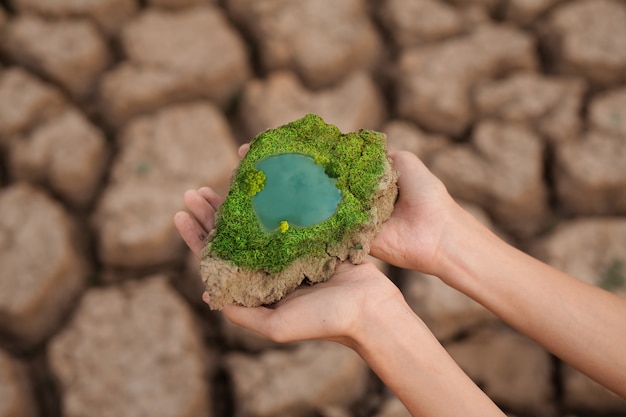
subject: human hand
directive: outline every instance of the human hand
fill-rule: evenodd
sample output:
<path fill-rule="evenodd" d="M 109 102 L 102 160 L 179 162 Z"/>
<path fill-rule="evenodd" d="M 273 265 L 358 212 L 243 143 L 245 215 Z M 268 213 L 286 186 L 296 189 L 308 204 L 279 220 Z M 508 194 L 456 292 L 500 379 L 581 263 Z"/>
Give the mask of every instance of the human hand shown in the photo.
<path fill-rule="evenodd" d="M 181 211 L 177 212 L 174 217 L 174 223 L 179 233 L 187 245 L 198 258 L 205 245 L 209 232 L 215 227 L 215 213 L 219 207 L 224 201 L 222 197 L 209 187 L 203 187 L 197 190 L 189 190 L 184 193 L 183 200 L 189 212 Z"/>
<path fill-rule="evenodd" d="M 181 211 L 177 212 L 174 217 L 174 223 L 179 233 L 187 245 L 198 258 L 201 252 L 206 244 L 206 240 L 210 231 L 215 227 L 215 214 L 225 199 L 209 187 L 202 187 L 197 190 L 188 190 L 184 193 L 183 200 L 189 212 Z M 249 144 L 245 144 L 240 147 L 238 151 L 239 158 L 243 158 L 249 149 Z"/>
<path fill-rule="evenodd" d="M 359 326 L 367 315 L 372 313 L 372 307 L 376 309 L 393 300 L 403 303 L 402 295 L 396 286 L 369 261 L 359 265 L 344 263 L 338 266 L 334 275 L 329 281 L 311 286 L 302 286 L 270 307 L 258 307 L 252 308 L 233 305 L 226 305 L 222 311 L 228 319 L 234 323 L 261 334 L 277 342 L 285 342 L 301 340 L 330 340 L 352 346 L 359 331 Z M 184 202 L 189 212 L 177 212 L 174 218 L 174 222 L 183 239 L 194 253 L 199 256 L 206 243 L 206 237 L 214 227 L 214 214 L 224 200 L 207 186 L 196 190 L 189 190 L 184 195 Z M 240 150 L 240 156 L 244 155 L 248 148 L 244 145 Z M 202 299 L 208 304 L 209 294 L 205 292 Z"/>
<path fill-rule="evenodd" d="M 301 286 L 272 306 L 248 307 L 227 304 L 222 311 L 228 320 L 277 342 L 289 342 L 307 340 L 326 340 L 340 343 L 355 350 L 396 394 L 414 415 L 458 415 L 470 409 L 475 416 L 503 415 L 457 366 L 426 326 L 409 307 L 398 288 L 367 260 L 358 266 L 346 262 L 339 265 L 330 280 L 310 286 Z M 202 251 L 207 235 L 214 226 L 214 215 L 222 199 L 209 188 L 186 191 L 184 199 L 190 213 L 178 212 L 174 221 L 181 235 L 197 256 Z M 389 242 L 390 251 L 411 243 L 410 234 L 397 227 L 414 226 L 429 231 L 428 226 L 420 226 L 429 219 L 419 219 L 420 215 L 434 203 L 415 201 L 416 197 L 445 194 L 427 189 L 439 187 L 427 178 L 422 184 L 412 182 L 406 185 L 404 198 L 393 218 L 393 222 L 379 243 Z M 402 173 L 406 173 L 403 157 L 394 156 Z M 405 176 L 405 183 L 419 173 L 419 165 L 416 171 Z M 425 248 L 436 241 L 423 239 Z M 209 295 L 205 292 L 202 300 L 209 303 Z M 431 219 L 439 216 L 431 213 Z"/>
<path fill-rule="evenodd" d="M 399 196 L 390 219 L 384 223 L 371 245 L 371 255 L 396 266 L 436 275 L 440 272 L 442 260 L 440 258 L 442 248 L 445 244 L 445 238 L 452 228 L 452 219 L 460 212 L 460 208 L 449 194 L 443 184 L 413 153 L 402 151 L 389 153 L 395 168 L 399 173 L 398 185 Z"/>
<path fill-rule="evenodd" d="M 276 342 L 281 343 L 308 340 L 325 340 L 338 342 L 354 349 L 366 329 L 363 329 L 380 311 L 384 311 L 386 305 L 406 304 L 399 289 L 368 260 L 357 266 L 347 262 L 339 264 L 330 280 L 310 286 L 304 284 L 271 306 L 249 307 L 234 305 L 226 305 L 222 311 L 228 320 L 238 325 L 258 333 Z M 202 299 L 208 303 L 211 297 L 205 292 Z"/>
<path fill-rule="evenodd" d="M 448 193 L 444 186 L 415 155 L 404 151 L 389 153 L 395 168 L 400 174 L 398 185 L 400 190 L 398 199 L 391 217 L 383 226 L 371 245 L 371 254 L 382 260 L 402 268 L 413 269 L 438 276 L 443 260 L 439 259 L 445 243 L 445 238 L 454 228 L 452 220 L 457 218 L 462 211 Z M 192 190 L 185 192 L 184 201 L 192 215 L 184 212 L 177 213 L 174 220 L 176 225 L 188 246 L 198 255 L 204 246 L 206 237 L 213 226 L 215 212 L 224 199 L 205 186 L 197 191 Z M 250 147 L 247 143 L 239 148 L 239 155 L 242 159 Z"/>

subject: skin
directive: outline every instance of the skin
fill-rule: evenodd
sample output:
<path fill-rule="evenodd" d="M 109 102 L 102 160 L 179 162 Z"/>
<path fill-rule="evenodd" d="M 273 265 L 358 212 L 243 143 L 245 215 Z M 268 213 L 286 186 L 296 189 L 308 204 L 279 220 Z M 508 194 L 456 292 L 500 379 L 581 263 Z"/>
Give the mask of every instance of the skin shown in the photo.
<path fill-rule="evenodd" d="M 447 284 L 476 300 L 519 331 L 525 334 L 554 354 L 622 397 L 626 397 L 626 323 L 626 299 L 573 278 L 506 244 L 459 206 L 450 196 L 442 183 L 411 152 L 390 153 L 400 177 L 398 183 L 400 192 L 392 217 L 386 222 L 370 248 L 372 255 L 391 264 L 437 276 Z M 414 416 L 500 416 L 504 415 L 458 367 L 419 317 L 414 314 L 395 285 L 368 262 L 360 265 L 341 264 L 329 282 L 300 288 L 272 306 L 251 308 L 229 305 L 222 310 L 227 319 L 278 342 L 319 339 L 338 342 L 355 350 L 394 392 Z M 189 211 L 176 213 L 174 221 L 181 235 L 192 251 L 198 255 L 203 248 L 207 233 L 214 227 L 213 217 L 222 200 L 214 191 L 206 187 L 185 192 L 184 201 Z M 245 144 L 240 150 L 240 157 L 247 151 Z M 203 299 L 208 302 L 209 296 L 205 292 Z"/>

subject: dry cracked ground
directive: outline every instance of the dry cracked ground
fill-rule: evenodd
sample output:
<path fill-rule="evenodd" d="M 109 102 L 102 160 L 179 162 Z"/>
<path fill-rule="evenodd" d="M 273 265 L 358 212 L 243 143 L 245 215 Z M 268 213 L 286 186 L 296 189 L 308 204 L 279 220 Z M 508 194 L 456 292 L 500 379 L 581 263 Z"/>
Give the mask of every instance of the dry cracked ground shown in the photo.
<path fill-rule="evenodd" d="M 262 131 L 314 111 L 346 131 L 368 128 L 386 131 L 391 149 L 406 149 L 418 154 L 470 211 L 514 245 L 579 278 L 626 297 L 626 1 L 620 0 L 93 0 L 1 0 L 0 5 L 0 417 L 158 416 L 345 417 L 397 417 L 409 414 L 355 354 L 338 345 L 316 342 L 279 346 L 231 325 L 201 304 L 197 262 L 184 247 L 171 222 L 186 189 L 209 185 L 223 192 L 236 161 L 236 147 Z M 391 274 L 410 302 L 457 361 L 488 395 L 512 416 L 625 416 L 626 403 L 506 326 L 479 305 L 429 276 L 379 265 Z"/>

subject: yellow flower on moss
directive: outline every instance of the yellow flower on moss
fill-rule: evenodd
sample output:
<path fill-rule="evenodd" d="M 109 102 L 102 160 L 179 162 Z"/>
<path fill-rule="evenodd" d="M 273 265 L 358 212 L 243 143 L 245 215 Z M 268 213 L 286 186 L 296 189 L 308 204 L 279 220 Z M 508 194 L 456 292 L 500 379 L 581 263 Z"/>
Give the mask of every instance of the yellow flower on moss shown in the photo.
<path fill-rule="evenodd" d="M 289 225 L 287 221 L 281 221 L 279 224 L 278 228 L 281 233 L 285 233 L 289 228 Z"/>

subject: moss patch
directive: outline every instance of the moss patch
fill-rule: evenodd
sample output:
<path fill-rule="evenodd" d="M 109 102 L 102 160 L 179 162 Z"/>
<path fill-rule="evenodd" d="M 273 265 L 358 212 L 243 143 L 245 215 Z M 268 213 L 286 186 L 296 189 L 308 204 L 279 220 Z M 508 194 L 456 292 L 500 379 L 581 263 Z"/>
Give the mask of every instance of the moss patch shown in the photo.
<path fill-rule="evenodd" d="M 250 196 L 253 196 L 264 188 L 266 177 L 263 171 L 258 170 L 254 169 L 255 170 L 249 170 L 243 178 L 242 176 L 241 187 L 244 192 Z"/>
<path fill-rule="evenodd" d="M 258 135 L 251 143 L 250 149 L 236 172 L 228 195 L 218 214 L 213 237 L 205 249 L 213 255 L 228 261 L 241 268 L 276 273 L 282 271 L 296 259 L 309 256 L 324 256 L 330 248 L 342 241 L 345 236 L 370 221 L 371 197 L 377 189 L 379 180 L 385 171 L 386 161 L 385 137 L 381 133 L 365 130 L 354 133 L 342 134 L 337 127 L 325 123 L 318 115 L 308 115 L 301 119 Z M 252 196 L 262 188 L 263 181 L 256 164 L 267 157 L 290 153 L 306 154 L 324 167 L 326 173 L 337 180 L 336 186 L 342 194 L 336 213 L 324 222 L 308 227 L 295 227 L 285 224 L 273 231 L 267 231 L 262 225 L 253 209 Z"/>

